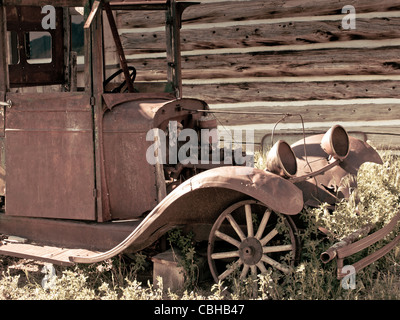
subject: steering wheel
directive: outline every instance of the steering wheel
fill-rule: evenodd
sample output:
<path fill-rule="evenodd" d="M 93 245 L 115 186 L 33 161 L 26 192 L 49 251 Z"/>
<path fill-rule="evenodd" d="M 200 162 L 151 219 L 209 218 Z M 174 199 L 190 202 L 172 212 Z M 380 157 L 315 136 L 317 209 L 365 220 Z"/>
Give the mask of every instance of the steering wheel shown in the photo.
<path fill-rule="evenodd" d="M 110 76 L 103 82 L 103 86 L 104 90 L 108 84 L 109 83 L 115 78 L 123 72 L 123 69 L 120 69 L 114 73 Z M 122 91 L 121 91 L 124 87 L 126 84 L 126 80 L 124 80 L 119 86 L 115 88 L 110 91 L 105 91 L 107 93 L 122 93 L 127 92 L 127 88 L 126 88 Z M 136 77 L 136 70 L 133 66 L 129 66 L 128 69 L 129 71 L 130 69 L 130 77 L 133 85 Z"/>

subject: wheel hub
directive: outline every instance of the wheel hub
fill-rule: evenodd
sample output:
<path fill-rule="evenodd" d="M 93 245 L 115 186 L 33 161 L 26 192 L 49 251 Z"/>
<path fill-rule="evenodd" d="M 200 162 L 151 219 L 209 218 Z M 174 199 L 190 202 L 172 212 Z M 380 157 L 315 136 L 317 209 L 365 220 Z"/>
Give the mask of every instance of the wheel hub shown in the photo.
<path fill-rule="evenodd" d="M 254 265 L 258 263 L 261 259 L 263 253 L 262 250 L 262 246 L 260 242 L 260 241 L 253 237 L 249 237 L 242 241 L 242 242 L 239 248 L 239 253 L 240 257 L 245 264 L 250 265 Z"/>

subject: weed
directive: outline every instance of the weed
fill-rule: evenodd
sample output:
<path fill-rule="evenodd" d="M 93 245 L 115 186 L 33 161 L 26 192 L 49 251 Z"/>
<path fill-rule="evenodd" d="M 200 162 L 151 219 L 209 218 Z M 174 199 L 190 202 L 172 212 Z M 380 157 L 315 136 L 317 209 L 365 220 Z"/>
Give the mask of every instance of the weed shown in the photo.
<path fill-rule="evenodd" d="M 178 250 L 178 254 L 174 254 L 178 262 L 178 266 L 182 267 L 184 271 L 184 285 L 185 289 L 190 290 L 196 287 L 199 275 L 198 260 L 196 256 L 196 251 L 194 245 L 194 234 L 190 232 L 184 236 L 181 229 L 176 228 L 168 232 L 167 239 L 173 251 L 175 246 Z"/>
<path fill-rule="evenodd" d="M 236 286 L 229 292 L 224 282 L 219 282 L 206 289 L 197 288 L 198 269 L 195 246 L 192 234 L 185 235 L 178 229 L 171 231 L 168 236 L 171 246 L 182 255 L 181 265 L 185 271 L 186 289 L 183 293 L 163 291 L 162 279 L 157 279 L 157 287 L 149 282 L 144 285 L 136 278 L 147 267 L 146 256 L 141 252 L 128 261 L 121 256 L 100 263 L 87 266 L 79 265 L 72 268 L 57 268 L 58 275 L 48 290 L 43 289 L 40 284 L 40 268 L 32 268 L 28 271 L 17 271 L 12 265 L 21 263 L 15 258 L 0 258 L 0 299 L 33 299 L 37 300 L 46 299 L 70 300 L 75 299 L 109 300 L 124 299 L 211 299 L 215 300 L 230 299 L 294 299 L 298 300 L 309 299 L 327 300 L 336 299 L 400 299 L 400 247 L 395 248 L 385 256 L 356 274 L 356 287 L 352 290 L 345 290 L 336 276 L 336 265 L 335 260 L 325 264 L 320 261 L 320 254 L 337 241 L 367 223 L 374 223 L 378 229 L 387 224 L 400 208 L 400 161 L 398 157 L 388 153 L 383 155 L 383 165 L 367 163 L 361 167 L 357 177 L 358 188 L 349 200 L 340 201 L 332 211 L 325 203 L 317 208 L 305 208 L 300 214 L 300 219 L 307 227 L 300 230 L 299 235 L 302 242 L 302 252 L 301 261 L 288 276 L 270 268 L 256 278 L 249 277 L 240 281 L 236 279 Z M 345 264 L 351 264 L 385 245 L 399 233 L 399 225 L 393 232 L 367 249 L 346 260 Z M 318 230 L 322 227 L 331 231 L 326 235 Z"/>

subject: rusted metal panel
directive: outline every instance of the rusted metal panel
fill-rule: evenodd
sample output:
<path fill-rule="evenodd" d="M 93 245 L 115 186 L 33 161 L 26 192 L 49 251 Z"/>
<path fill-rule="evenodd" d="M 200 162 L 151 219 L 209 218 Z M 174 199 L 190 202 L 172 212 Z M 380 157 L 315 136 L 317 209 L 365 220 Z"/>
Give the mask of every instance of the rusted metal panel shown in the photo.
<path fill-rule="evenodd" d="M 330 204 L 334 204 L 338 201 L 338 197 L 346 197 L 348 190 L 341 188 L 343 178 L 349 175 L 355 175 L 362 164 L 366 162 L 375 162 L 381 165 L 382 161 L 378 153 L 370 146 L 366 143 L 353 137 L 349 137 L 350 141 L 350 147 L 349 156 L 339 164 L 335 166 L 324 173 L 313 178 L 294 183 L 303 191 L 304 201 L 307 205 L 313 206 L 317 206 L 322 202 L 326 202 Z M 291 146 L 296 155 L 298 171 L 296 176 L 301 177 L 329 165 L 328 157 L 321 147 L 321 141 L 324 135 L 316 135 L 305 138 L 305 148 L 303 139 Z"/>
<path fill-rule="evenodd" d="M 104 115 L 104 124 L 103 124 L 105 132 L 127 132 L 146 133 L 153 128 L 154 116 L 158 109 L 163 106 L 166 102 L 165 100 L 147 99 L 146 100 L 130 101 L 128 100 L 117 105 L 113 105 L 112 109 L 106 111 Z"/>
<path fill-rule="evenodd" d="M 107 135 L 106 140 L 114 139 L 118 132 L 146 132 L 152 128 L 153 124 L 152 119 L 157 108 L 152 102 L 160 105 L 175 98 L 167 94 L 152 95 L 154 94 L 128 93 L 114 93 L 112 94 L 103 94 L 101 99 L 105 101 L 96 117 L 98 125 L 98 132 L 96 135 L 96 139 L 99 161 L 96 162 L 100 172 L 98 174 L 101 178 L 97 179 L 97 183 L 102 185 L 98 189 L 101 193 L 101 205 L 97 206 L 102 208 L 102 213 L 99 212 L 98 221 L 106 221 L 123 217 L 118 214 L 116 209 L 112 217 L 111 212 L 111 197 L 108 185 L 118 186 L 118 179 L 108 173 L 106 166 L 112 166 L 116 165 L 105 160 L 106 153 L 111 153 L 104 149 L 108 146 L 104 144 L 105 139 L 104 136 Z M 132 117 L 128 119 L 123 117 L 114 118 L 113 113 L 113 109 L 130 102 L 131 108 L 130 113 Z M 144 212 L 143 207 L 130 213 L 134 216 L 138 216 Z M 131 194 L 125 198 L 119 200 L 127 201 L 131 204 L 132 198 Z M 124 181 L 129 184 L 127 180 L 134 179 L 128 176 L 123 176 Z M 119 208 L 125 207 L 125 204 L 117 202 Z M 127 214 L 128 208 L 122 210 Z M 121 167 L 117 173 L 121 175 Z M 138 103 L 141 102 L 143 103 L 139 108 Z M 103 126 L 108 133 L 104 133 Z M 111 144 L 111 149 L 116 147 Z M 110 156 L 114 157 L 112 151 Z M 134 139 L 131 143 L 135 144 Z M 146 207 L 145 211 L 150 209 Z M 117 111 L 114 115 L 118 115 Z M 145 177 L 146 181 L 149 177 Z"/>
<path fill-rule="evenodd" d="M 171 94 L 167 93 L 132 93 L 134 94 L 128 93 L 108 93 L 102 95 L 105 103 L 105 108 L 110 109 L 110 110 L 117 105 L 131 101 L 146 100 L 150 99 L 153 100 L 163 100 L 167 101 L 174 100 L 175 96 Z"/>
<path fill-rule="evenodd" d="M 128 103 L 114 108 L 110 111 L 106 112 L 104 116 L 103 128 L 104 150 L 104 160 L 108 192 L 110 201 L 111 215 L 111 219 L 121 219 L 134 218 L 140 216 L 144 213 L 152 210 L 157 203 L 157 191 L 155 179 L 155 167 L 147 162 L 146 157 L 146 150 L 152 143 L 146 140 L 146 133 L 152 128 L 153 118 L 153 112 L 148 106 L 154 107 L 154 103 Z"/>
<path fill-rule="evenodd" d="M 134 218 L 140 216 L 149 211 L 157 204 L 157 190 L 155 182 L 155 167 L 147 163 L 145 150 L 151 145 L 146 140 L 146 133 L 140 133 L 124 132 L 116 133 L 104 131 L 105 158 L 108 192 L 110 196 L 111 216 L 112 219 L 121 219 Z"/>
<path fill-rule="evenodd" d="M 78 94 L 62 93 L 40 94 L 15 94 L 11 93 L 6 96 L 13 102 L 12 108 L 7 108 L 6 135 L 6 166 L 7 170 L 6 215 L 90 220 L 95 220 L 94 185 L 94 172 L 92 114 L 89 96 Z"/>
<path fill-rule="evenodd" d="M 146 150 L 152 145 L 154 141 L 146 141 L 146 136 L 150 129 L 157 128 L 166 129 L 169 120 L 185 121 L 185 126 L 190 128 L 196 118 L 202 116 L 198 111 L 194 116 L 185 109 L 194 110 L 207 108 L 205 103 L 198 100 L 188 99 L 175 100 L 169 101 L 170 95 L 164 95 L 164 99 L 144 99 L 144 95 L 139 96 L 143 99 L 135 100 L 135 94 L 106 94 L 102 96 L 106 103 L 107 110 L 103 117 L 102 147 L 104 151 L 104 160 L 102 161 L 106 178 L 106 190 L 103 190 L 103 197 L 110 202 L 111 219 L 124 219 L 140 217 L 143 213 L 150 212 L 161 199 L 158 186 L 166 180 L 156 181 L 160 174 L 156 174 L 156 167 L 149 164 L 146 158 Z"/>
<path fill-rule="evenodd" d="M 120 243 L 138 226 L 141 221 L 140 219 L 125 221 L 97 223 L 83 223 L 82 221 L 40 218 L 20 217 L 0 214 L 0 234 L 14 235 L 28 239 L 29 242 L 40 243 L 53 246 L 72 248 L 85 248 L 91 250 L 108 250 L 116 246 Z"/>

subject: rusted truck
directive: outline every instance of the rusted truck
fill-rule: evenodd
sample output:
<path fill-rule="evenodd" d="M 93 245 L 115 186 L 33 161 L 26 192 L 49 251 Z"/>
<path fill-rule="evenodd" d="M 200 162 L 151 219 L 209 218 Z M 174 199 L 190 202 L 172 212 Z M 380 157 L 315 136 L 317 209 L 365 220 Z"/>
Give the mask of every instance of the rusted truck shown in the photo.
<path fill-rule="evenodd" d="M 379 154 L 365 142 L 349 136 L 342 126 L 334 126 L 327 133 L 306 138 L 291 146 L 281 140 L 269 151 L 266 170 L 242 165 L 180 162 L 167 156 L 165 162 L 149 162 L 145 155 L 158 138 L 152 141 L 146 138 L 149 132 L 167 133 L 172 122 L 181 130 L 190 129 L 199 133 L 203 129 L 217 129 L 217 122 L 210 118 L 212 111 L 205 101 L 183 97 L 179 35 L 184 9 L 196 3 L 166 1 L 4 0 L 0 2 L 0 171 L 0 192 L 3 210 L 0 214 L 0 254 L 46 261 L 61 265 L 98 262 L 126 252 L 136 252 L 149 246 L 172 228 L 183 226 L 208 243 L 208 262 L 214 281 L 223 280 L 237 267 L 241 277 L 265 271 L 268 266 L 288 273 L 299 257 L 301 247 L 294 218 L 306 205 L 314 206 L 321 202 L 333 204 L 341 197 L 348 197 L 354 185 L 343 184 L 347 175 L 356 175 L 361 164 L 367 161 L 382 163 Z M 113 10 L 136 10 L 136 14 L 153 10 L 165 12 L 166 52 L 166 81 L 157 83 L 136 82 L 136 67 L 128 65 L 113 15 Z M 76 54 L 71 35 L 73 19 L 81 9 L 83 16 L 83 36 L 84 81 L 78 84 Z M 103 12 L 119 58 L 120 70 L 108 76 L 105 59 Z M 47 43 L 45 55 L 35 55 L 38 40 L 45 32 L 48 40 L 42 39 L 41 48 Z M 54 18 L 54 29 L 48 20 L 44 31 L 44 18 Z M 43 13 L 45 5 L 50 10 Z"/>

